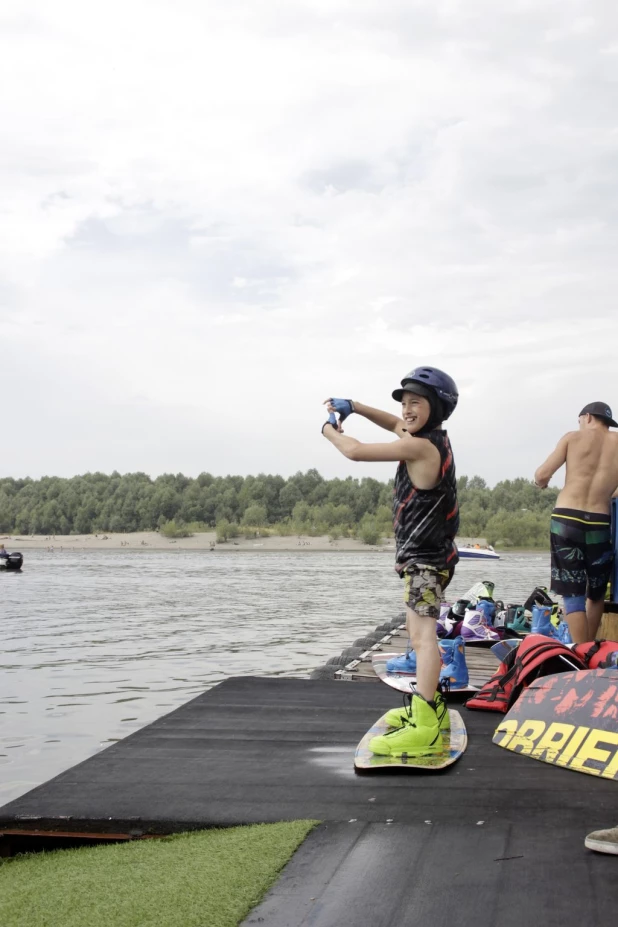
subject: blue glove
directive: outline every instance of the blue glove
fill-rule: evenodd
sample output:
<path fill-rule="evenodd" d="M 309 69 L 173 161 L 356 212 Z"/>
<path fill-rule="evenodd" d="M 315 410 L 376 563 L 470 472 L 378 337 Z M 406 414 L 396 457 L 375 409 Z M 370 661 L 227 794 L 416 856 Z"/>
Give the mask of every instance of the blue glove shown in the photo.
<path fill-rule="evenodd" d="M 340 424 L 351 414 L 355 411 L 353 403 L 351 399 L 330 398 L 330 403 L 335 409 L 340 416 L 339 421 Z"/>
<path fill-rule="evenodd" d="M 336 430 L 338 428 L 337 423 L 336 417 L 334 413 L 330 413 L 329 416 L 328 421 L 323 424 L 321 431 L 323 435 L 324 429 L 324 427 L 328 424 L 332 425 Z"/>

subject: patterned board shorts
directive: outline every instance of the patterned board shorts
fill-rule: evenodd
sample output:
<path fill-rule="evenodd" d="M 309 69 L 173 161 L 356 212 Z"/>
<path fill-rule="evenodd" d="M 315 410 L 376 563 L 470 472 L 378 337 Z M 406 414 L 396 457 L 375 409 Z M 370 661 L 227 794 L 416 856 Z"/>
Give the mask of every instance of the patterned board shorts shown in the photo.
<path fill-rule="evenodd" d="M 405 582 L 404 601 L 407 606 L 419 615 L 431 617 L 435 619 L 439 617 L 440 607 L 443 597 L 443 593 L 451 581 L 455 568 L 440 569 L 419 564 L 404 571 L 403 576 Z"/>
<path fill-rule="evenodd" d="M 554 593 L 569 597 L 586 595 L 590 599 L 596 601 L 604 598 L 614 559 L 611 535 L 611 524 L 609 516 L 557 507 L 552 513 L 550 525 L 551 569 L 551 589 Z"/>

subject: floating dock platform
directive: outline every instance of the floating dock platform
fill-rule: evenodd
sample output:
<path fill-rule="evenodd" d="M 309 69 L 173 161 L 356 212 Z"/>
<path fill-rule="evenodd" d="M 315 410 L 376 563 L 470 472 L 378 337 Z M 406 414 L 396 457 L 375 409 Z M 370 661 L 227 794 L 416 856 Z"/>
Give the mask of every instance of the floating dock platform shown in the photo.
<path fill-rule="evenodd" d="M 421 824 L 428 820 L 469 826 L 516 825 L 523 817 L 534 821 L 537 828 L 571 825 L 585 830 L 612 821 L 616 814 L 616 783 L 534 762 L 494 746 L 490 739 L 501 715 L 463 710 L 470 745 L 461 760 L 443 772 L 386 771 L 363 776 L 353 771 L 354 749 L 375 718 L 398 702 L 398 694 L 385 686 L 347 685 L 337 682 L 258 677 L 229 679 L 158 720 L 0 808 L 0 831 L 9 844 L 12 836 L 85 836 L 114 839 L 161 835 L 190 829 L 309 818 L 333 822 L 361 821 Z"/>
<path fill-rule="evenodd" d="M 469 746 L 460 761 L 440 772 L 386 769 L 359 775 L 353 766 L 356 744 L 379 715 L 398 703 L 398 693 L 371 680 L 369 655 L 333 670 L 338 679 L 230 678 L 153 723 L 0 808 L 0 851 L 4 854 L 89 841 L 142 839 L 195 829 L 308 818 L 323 822 L 306 840 L 260 905 L 249 915 L 244 924 L 271 927 L 352 927 L 361 921 L 380 927 L 401 923 L 413 927 L 513 927 L 540 920 L 549 927 L 603 927 L 615 922 L 618 894 L 615 858 L 585 851 L 583 841 L 589 831 L 617 824 L 617 783 L 550 766 L 496 747 L 491 738 L 502 715 L 461 708 L 465 695 L 448 699 L 459 708 L 468 729 Z M 488 678 L 498 665 L 488 650 L 468 648 L 467 659 L 474 676 Z M 400 644 L 397 629 L 376 646 L 396 650 Z"/>

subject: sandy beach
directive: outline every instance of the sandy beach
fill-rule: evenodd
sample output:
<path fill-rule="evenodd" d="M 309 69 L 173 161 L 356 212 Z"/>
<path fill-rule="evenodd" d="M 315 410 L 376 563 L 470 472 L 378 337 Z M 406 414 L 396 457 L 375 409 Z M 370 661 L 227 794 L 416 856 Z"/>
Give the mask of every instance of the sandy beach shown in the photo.
<path fill-rule="evenodd" d="M 367 545 L 356 539 L 341 539 L 333 541 L 327 536 L 312 537 L 308 536 L 276 536 L 247 539 L 241 537 L 222 543 L 216 543 L 216 531 L 195 534 L 187 538 L 169 539 L 157 532 L 115 533 L 92 535 L 45 536 L 3 535 L 0 539 L 8 551 L 26 551 L 31 549 L 60 550 L 116 550 L 127 549 L 143 551 L 178 550 L 206 550 L 217 554 L 236 552 L 244 550 L 259 551 L 325 551 L 394 552 L 394 542 L 392 538 L 385 539 L 380 545 Z"/>

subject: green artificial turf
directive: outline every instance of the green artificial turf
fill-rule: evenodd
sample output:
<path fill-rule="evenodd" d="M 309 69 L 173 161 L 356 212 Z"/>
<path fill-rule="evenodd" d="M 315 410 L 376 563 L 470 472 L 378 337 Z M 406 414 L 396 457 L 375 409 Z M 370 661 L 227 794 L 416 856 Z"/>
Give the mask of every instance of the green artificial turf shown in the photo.
<path fill-rule="evenodd" d="M 236 927 L 263 896 L 288 860 L 316 823 L 311 820 L 194 832 L 162 838 L 20 856 L 0 861 L 0 926 L 5 927 L 181 927 Z"/>

